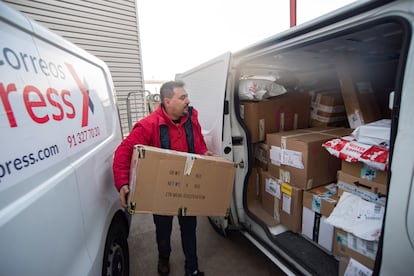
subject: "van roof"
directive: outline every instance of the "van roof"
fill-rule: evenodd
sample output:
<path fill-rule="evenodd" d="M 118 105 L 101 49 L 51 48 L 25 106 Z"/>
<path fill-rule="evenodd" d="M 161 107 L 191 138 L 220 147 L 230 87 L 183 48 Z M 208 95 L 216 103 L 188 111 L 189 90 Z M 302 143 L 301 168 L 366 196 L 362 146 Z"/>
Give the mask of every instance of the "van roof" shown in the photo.
<path fill-rule="evenodd" d="M 320 29 L 324 27 L 335 23 L 345 19 L 379 7 L 396 0 L 380 0 L 376 1 L 364 0 L 359 0 L 321 16 L 286 30 L 244 48 L 233 53 L 235 58 L 250 54 L 260 49 L 264 49 L 272 45 L 285 41 L 302 34 L 308 33 L 314 30 Z"/>

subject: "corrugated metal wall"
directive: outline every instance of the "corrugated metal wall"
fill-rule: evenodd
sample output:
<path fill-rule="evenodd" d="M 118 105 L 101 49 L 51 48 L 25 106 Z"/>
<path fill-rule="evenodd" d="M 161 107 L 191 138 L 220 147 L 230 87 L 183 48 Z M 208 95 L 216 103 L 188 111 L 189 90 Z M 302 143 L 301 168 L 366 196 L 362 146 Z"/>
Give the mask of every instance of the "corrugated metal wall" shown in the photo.
<path fill-rule="evenodd" d="M 132 100 L 131 113 L 133 122 L 145 116 L 144 92 L 144 81 L 142 67 L 141 51 L 136 0 L 20 0 L 4 0 L 5 3 L 26 14 L 43 25 L 106 62 L 111 72 L 116 91 L 122 127 L 124 135 L 129 133 L 126 99 L 130 92 L 135 92 Z"/>

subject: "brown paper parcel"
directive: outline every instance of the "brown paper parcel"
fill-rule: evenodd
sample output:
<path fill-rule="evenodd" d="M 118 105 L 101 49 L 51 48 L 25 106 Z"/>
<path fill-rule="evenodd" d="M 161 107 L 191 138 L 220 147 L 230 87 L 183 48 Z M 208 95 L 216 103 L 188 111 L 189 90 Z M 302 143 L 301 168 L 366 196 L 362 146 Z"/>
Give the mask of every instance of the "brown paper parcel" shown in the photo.
<path fill-rule="evenodd" d="M 200 155 L 141 145 L 136 145 L 131 159 L 130 182 L 130 193 L 128 199 L 129 212 L 148 213 L 167 215 L 224 216 L 228 214 L 234 181 L 235 169 L 234 163 L 218 157 Z"/>

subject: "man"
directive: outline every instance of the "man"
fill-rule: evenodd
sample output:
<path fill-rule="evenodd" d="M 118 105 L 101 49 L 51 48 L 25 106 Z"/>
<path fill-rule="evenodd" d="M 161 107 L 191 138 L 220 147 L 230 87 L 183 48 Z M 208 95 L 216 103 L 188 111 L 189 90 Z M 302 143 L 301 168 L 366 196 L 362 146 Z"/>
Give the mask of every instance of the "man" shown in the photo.
<path fill-rule="evenodd" d="M 162 85 L 160 91 L 161 103 L 157 109 L 147 117 L 137 122 L 129 135 L 122 142 L 115 151 L 113 168 L 115 183 L 116 187 L 120 193 L 120 201 L 123 206 L 127 208 L 126 196 L 129 192 L 129 173 L 131 157 L 134 145 L 139 144 L 170 149 L 185 152 L 208 155 L 213 155 L 208 150 L 201 131 L 201 127 L 198 121 L 198 112 L 189 105 L 190 101 L 183 82 L 179 81 L 170 81 Z M 178 216 L 181 232 L 182 245 L 185 258 L 185 275 L 205 275 L 198 270 L 198 261 L 196 249 L 196 226 L 197 222 L 195 216 Z M 170 241 L 173 217 L 153 214 L 153 217 L 156 228 L 156 236 L 159 260 L 158 261 L 158 272 L 162 275 L 169 275 L 169 258 L 171 250 Z"/>

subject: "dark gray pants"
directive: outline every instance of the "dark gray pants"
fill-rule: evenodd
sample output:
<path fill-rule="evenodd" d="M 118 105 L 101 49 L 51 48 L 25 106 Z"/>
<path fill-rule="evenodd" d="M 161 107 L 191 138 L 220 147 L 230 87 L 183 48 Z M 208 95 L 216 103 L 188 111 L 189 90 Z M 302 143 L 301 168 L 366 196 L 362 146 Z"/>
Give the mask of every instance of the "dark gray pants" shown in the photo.
<path fill-rule="evenodd" d="M 188 274 L 198 269 L 198 263 L 196 241 L 196 232 L 197 220 L 195 216 L 178 216 L 179 223 L 180 227 L 181 235 L 182 248 L 185 256 L 185 270 Z M 162 258 L 169 258 L 171 251 L 171 236 L 172 230 L 173 216 L 154 215 L 154 221 L 156 228 L 156 237 L 158 249 L 159 257 Z"/>

